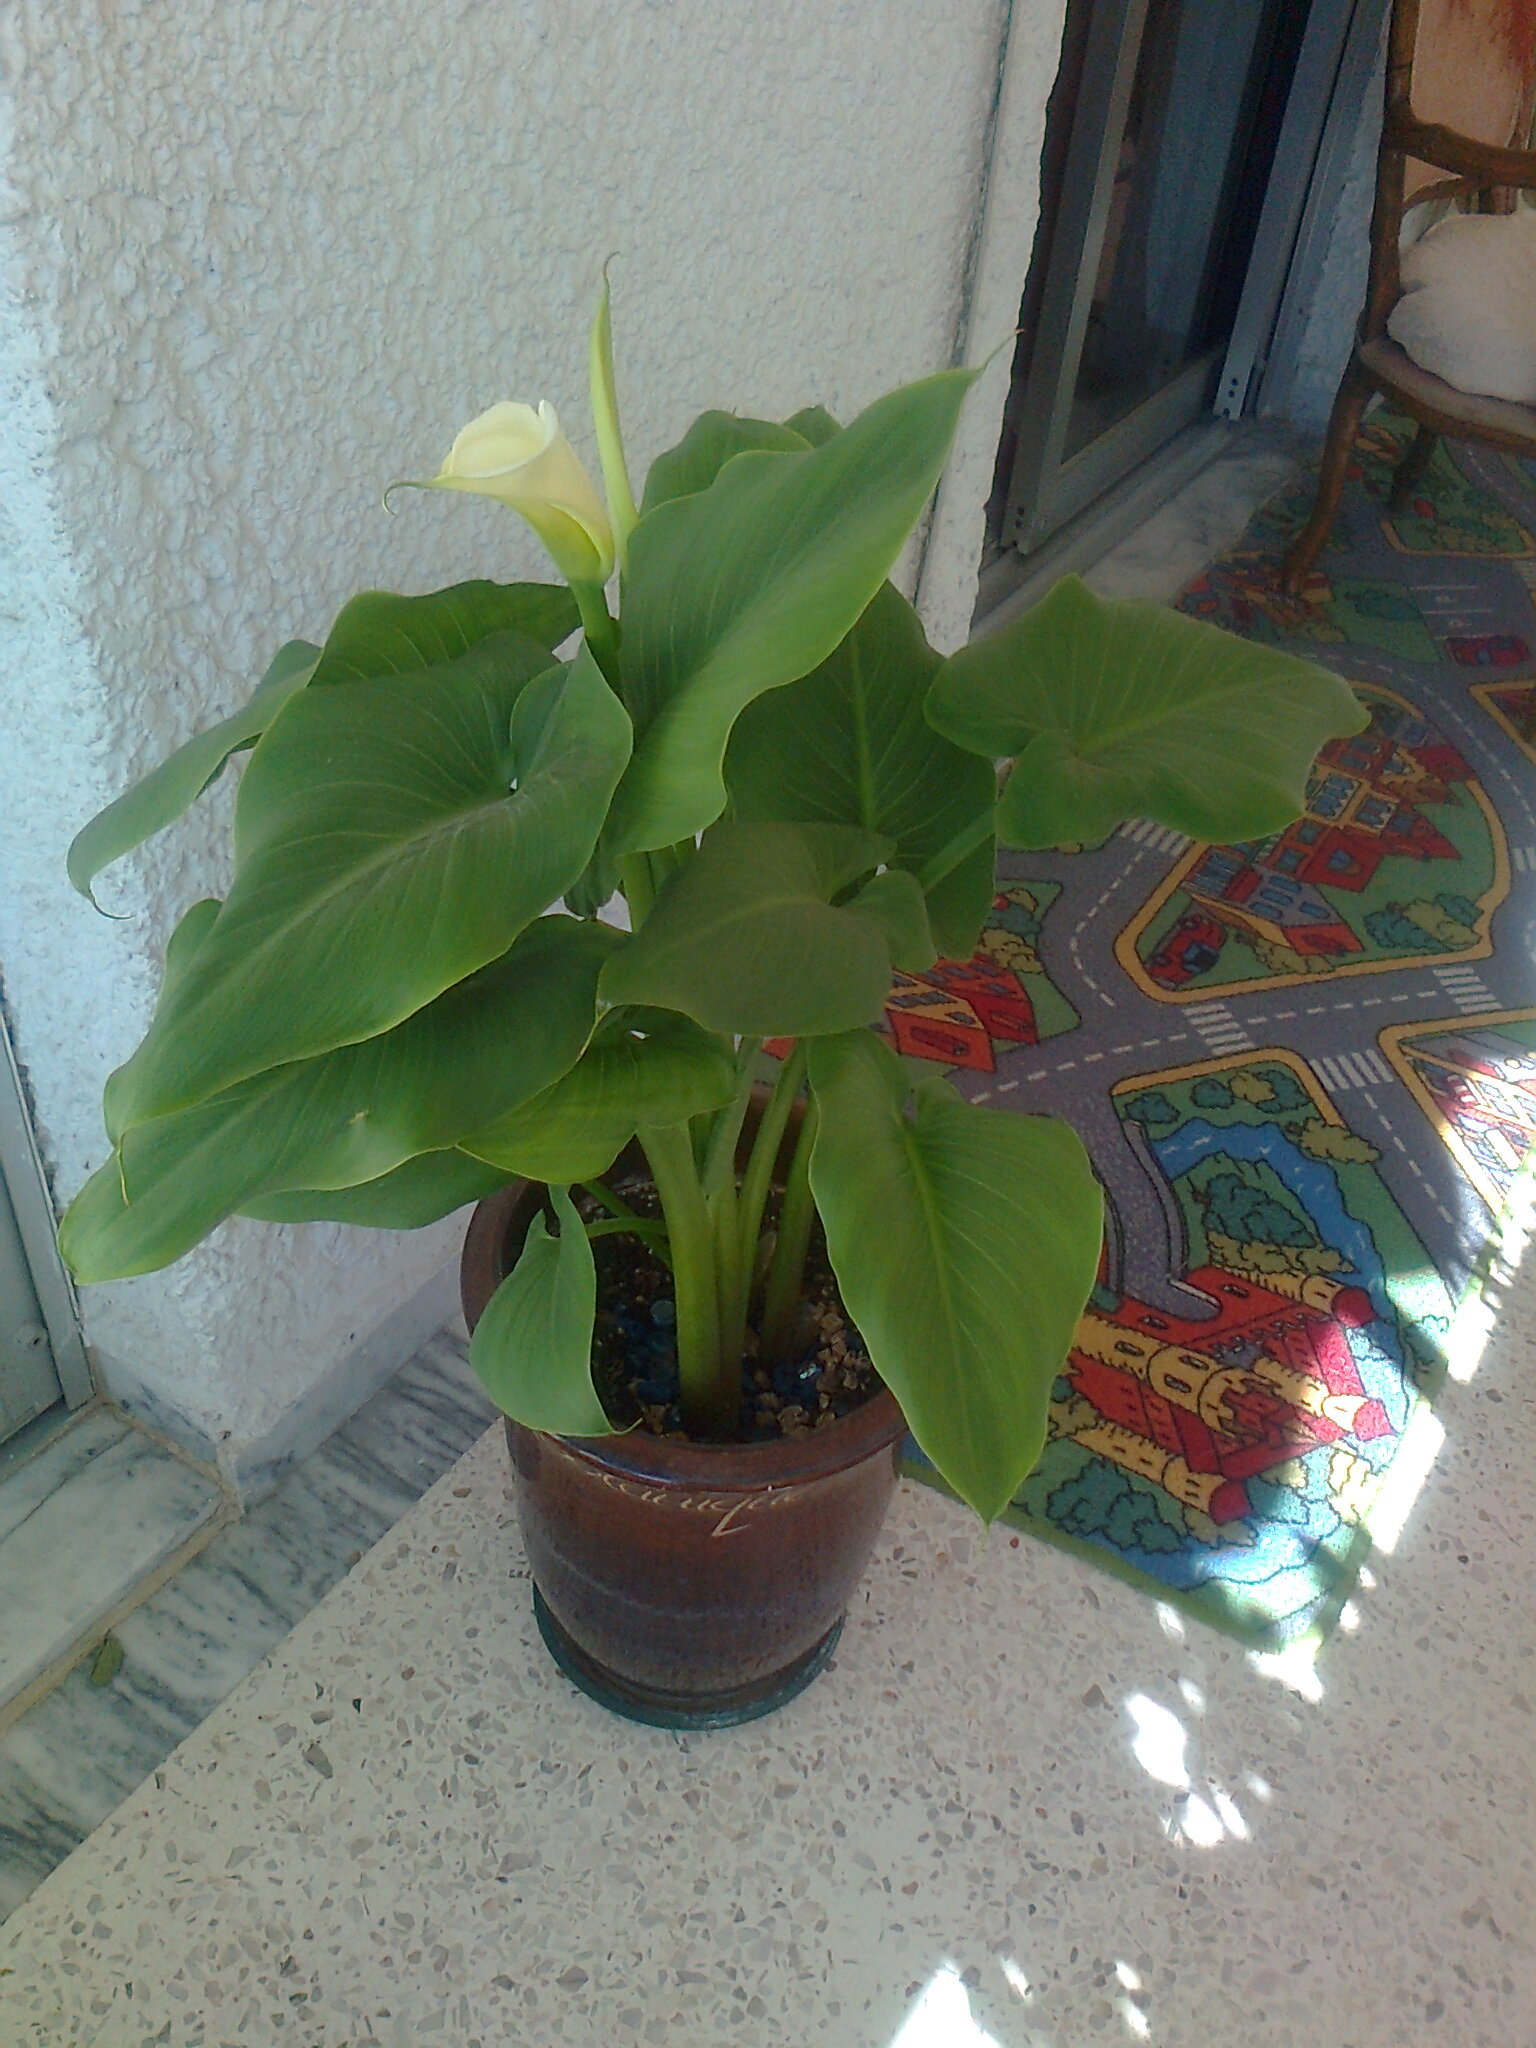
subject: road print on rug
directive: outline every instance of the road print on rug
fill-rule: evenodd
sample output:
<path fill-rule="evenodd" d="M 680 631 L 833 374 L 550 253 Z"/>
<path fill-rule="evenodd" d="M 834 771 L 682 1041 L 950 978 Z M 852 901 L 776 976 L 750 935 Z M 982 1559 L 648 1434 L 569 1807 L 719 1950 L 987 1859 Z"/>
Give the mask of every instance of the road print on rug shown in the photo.
<path fill-rule="evenodd" d="M 1282 494 L 1179 600 L 1181 609 L 1333 667 L 1354 682 L 1373 715 L 1368 732 L 1327 748 L 1299 824 L 1263 843 L 1211 848 L 1138 820 L 1092 849 L 1003 856 L 994 921 L 973 961 L 901 979 L 886 1024 L 901 1051 L 942 1064 L 969 1100 L 1068 1118 L 1083 1137 L 1105 1189 L 1109 1217 L 1100 1280 L 1054 1394 L 1047 1450 L 1009 1516 L 1259 1648 L 1322 1635 L 1335 1621 L 1365 1560 L 1374 1505 L 1412 1419 L 1445 1377 L 1445 1341 L 1518 1181 L 1536 1169 L 1536 468 L 1465 447 L 1443 448 L 1411 504 L 1387 516 L 1387 482 L 1409 425 L 1381 413 L 1364 430 L 1334 541 L 1299 599 L 1278 590 L 1278 558 L 1310 505 L 1310 485 Z"/>

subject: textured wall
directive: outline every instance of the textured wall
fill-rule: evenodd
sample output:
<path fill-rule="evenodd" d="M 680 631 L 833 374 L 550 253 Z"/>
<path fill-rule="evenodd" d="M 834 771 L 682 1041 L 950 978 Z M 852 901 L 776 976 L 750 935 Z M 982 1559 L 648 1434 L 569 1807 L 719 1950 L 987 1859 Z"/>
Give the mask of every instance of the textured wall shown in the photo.
<path fill-rule="evenodd" d="M 645 459 L 708 403 L 780 414 L 814 397 L 845 413 L 965 346 L 963 306 L 977 279 L 979 201 L 1009 7 L 1000 0 L 527 0 L 359 0 L 337 7 L 306 0 L 80 0 L 71 9 L 19 0 L 0 19 L 4 200 L 0 204 L 0 578 L 5 689 L 0 700 L 0 968 L 48 1159 L 64 1197 L 103 1156 L 99 1085 L 143 1029 L 163 933 L 188 901 L 218 885 L 226 797 L 106 879 L 109 924 L 69 895 L 61 866 L 69 832 L 131 775 L 241 696 L 278 639 L 316 635 L 356 586 L 423 588 L 470 574 L 544 574 L 518 522 L 482 503 L 408 496 L 394 520 L 378 508 L 382 482 L 431 468 L 464 418 L 501 396 L 551 397 L 583 440 L 583 338 L 600 258 L 615 250 L 616 319 L 631 441 Z M 88 1334 L 183 1420 L 240 1444 L 263 1438 L 341 1355 L 440 1266 L 455 1236 L 449 1224 L 419 1238 L 235 1224 L 169 1274 L 89 1293 Z M 1059 36 L 1061 0 L 1016 0 L 1009 184 L 997 216 L 984 347 L 1010 326 L 1027 255 L 1040 115 Z M 962 486 L 949 492 L 924 565 L 924 602 L 951 643 L 964 632 L 1001 396 L 996 375 L 967 425 Z"/>

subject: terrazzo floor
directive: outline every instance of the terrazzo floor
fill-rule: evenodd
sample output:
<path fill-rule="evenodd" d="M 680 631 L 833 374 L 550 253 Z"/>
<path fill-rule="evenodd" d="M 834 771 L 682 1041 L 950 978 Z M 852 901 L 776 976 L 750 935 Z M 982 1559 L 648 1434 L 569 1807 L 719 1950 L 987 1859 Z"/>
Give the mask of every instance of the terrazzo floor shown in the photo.
<path fill-rule="evenodd" d="M 751 2048 L 1077 2048 L 1095 2042 L 1258 2048 L 1521 2048 L 1536 2039 L 1536 1847 L 1531 1830 L 1536 1641 L 1529 1590 L 1535 1449 L 1536 1260 L 1497 1299 L 1497 1333 L 1459 1329 L 1454 1378 L 1401 1506 L 1402 1530 L 1316 1663 L 1268 1664 L 1060 1551 L 976 1522 L 939 1494 L 903 1486 L 832 1669 L 772 1721 L 685 1738 L 616 1721 L 567 1686 L 538 1647 L 498 1434 L 490 1431 L 0 1931 L 0 2036 L 9 2048 L 241 2048 L 277 2042 L 312 2048 L 625 2048 L 632 2043 Z"/>
<path fill-rule="evenodd" d="M 0 1919 L 13 1910 L 237 1685 L 482 1432 L 493 1412 L 467 1366 L 463 1340 L 450 1332 L 428 1343 L 392 1381 L 243 1519 L 226 1527 L 170 1582 L 116 1627 L 124 1663 L 109 1685 L 94 1686 L 87 1661 L 0 1737 Z M 13 2047 L 0 2017 L 0 2048 Z"/>

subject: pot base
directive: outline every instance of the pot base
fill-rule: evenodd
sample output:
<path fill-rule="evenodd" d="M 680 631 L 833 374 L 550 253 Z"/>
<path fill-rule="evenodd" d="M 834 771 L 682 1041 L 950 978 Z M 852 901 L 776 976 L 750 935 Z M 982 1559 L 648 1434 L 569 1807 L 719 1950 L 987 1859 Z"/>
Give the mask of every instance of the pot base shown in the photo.
<path fill-rule="evenodd" d="M 636 1723 L 680 1731 L 719 1729 L 739 1725 L 772 1713 L 807 1688 L 826 1666 L 837 1647 L 844 1623 L 841 1616 L 814 1646 L 788 1666 L 764 1680 L 717 1694 L 677 1695 L 631 1684 L 607 1671 L 583 1651 L 551 1611 L 535 1583 L 533 1590 L 534 1615 L 544 1644 L 561 1672 L 583 1693 L 608 1710 Z"/>

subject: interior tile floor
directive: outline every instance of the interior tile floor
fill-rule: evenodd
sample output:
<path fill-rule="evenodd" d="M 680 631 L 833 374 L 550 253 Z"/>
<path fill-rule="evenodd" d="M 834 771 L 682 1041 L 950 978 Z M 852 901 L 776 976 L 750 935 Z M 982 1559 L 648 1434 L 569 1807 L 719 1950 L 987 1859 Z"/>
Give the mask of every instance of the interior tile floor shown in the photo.
<path fill-rule="evenodd" d="M 493 1412 L 468 1367 L 462 1329 L 432 1340 L 344 1426 L 297 1467 L 277 1491 L 225 1528 L 170 1581 L 116 1627 L 123 1665 L 105 1687 L 91 1684 L 89 1659 L 0 1737 L 0 1919 L 10 1912 L 236 1687 L 482 1432 Z M 0 2043 L 13 2047 L 0 2018 Z"/>

